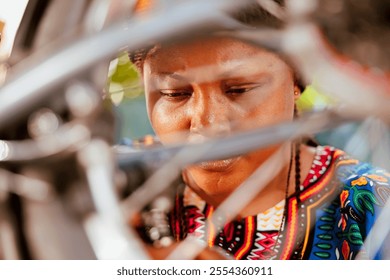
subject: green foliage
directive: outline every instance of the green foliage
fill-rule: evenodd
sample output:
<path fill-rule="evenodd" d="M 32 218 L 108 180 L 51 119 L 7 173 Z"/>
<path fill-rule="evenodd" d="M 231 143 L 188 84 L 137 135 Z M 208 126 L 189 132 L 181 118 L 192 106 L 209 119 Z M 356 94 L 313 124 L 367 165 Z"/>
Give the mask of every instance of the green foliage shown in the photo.
<path fill-rule="evenodd" d="M 333 104 L 332 100 L 327 96 L 323 94 L 316 90 L 314 86 L 310 85 L 308 85 L 303 92 L 301 96 L 297 101 L 296 103 L 299 111 L 312 111 L 318 109 L 322 109 L 329 106 L 329 105 Z"/>
<path fill-rule="evenodd" d="M 122 101 L 129 98 L 131 99 L 136 98 L 143 94 L 143 88 L 140 82 L 140 79 L 138 71 L 129 59 L 127 52 L 124 52 L 119 55 L 117 59 L 113 60 L 110 65 L 110 69 L 108 77 L 108 93 L 112 101 L 115 105 L 119 105 Z"/>
<path fill-rule="evenodd" d="M 118 134 L 119 141 L 124 138 L 137 139 L 142 137 L 147 134 L 152 134 L 153 131 L 149 123 L 146 111 L 146 107 L 143 88 L 139 74 L 136 68 L 131 62 L 126 51 L 120 54 L 119 54 L 117 59 L 113 60 L 110 65 L 106 92 L 107 92 L 109 102 L 115 105 L 117 117 L 118 129 Z"/>

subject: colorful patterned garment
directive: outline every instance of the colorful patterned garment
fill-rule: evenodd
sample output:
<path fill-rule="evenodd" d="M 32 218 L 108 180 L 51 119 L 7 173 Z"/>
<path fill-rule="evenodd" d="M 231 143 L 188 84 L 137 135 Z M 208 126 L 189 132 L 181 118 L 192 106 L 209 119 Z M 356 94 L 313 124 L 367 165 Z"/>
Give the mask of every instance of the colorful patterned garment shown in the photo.
<path fill-rule="evenodd" d="M 222 228 L 218 228 L 210 222 L 210 218 L 213 214 L 214 208 L 203 201 L 187 187 L 182 195 L 177 197 L 176 205 L 171 217 L 171 225 L 174 236 L 178 241 L 188 235 L 192 235 L 206 242 L 210 247 L 219 246 L 236 259 L 258 260 L 269 259 L 354 259 L 361 250 L 364 258 L 362 247 L 364 241 L 390 194 L 389 180 L 390 174 L 383 170 L 350 158 L 342 151 L 329 147 L 317 147 L 315 158 L 309 173 L 301 186 L 301 190 L 298 201 L 296 195 L 289 196 L 286 207 L 285 226 L 281 229 L 285 204 L 284 200 L 266 211 L 256 216 L 250 216 L 238 221 L 232 221 Z M 375 258 L 381 258 L 381 254 L 377 254 Z"/>

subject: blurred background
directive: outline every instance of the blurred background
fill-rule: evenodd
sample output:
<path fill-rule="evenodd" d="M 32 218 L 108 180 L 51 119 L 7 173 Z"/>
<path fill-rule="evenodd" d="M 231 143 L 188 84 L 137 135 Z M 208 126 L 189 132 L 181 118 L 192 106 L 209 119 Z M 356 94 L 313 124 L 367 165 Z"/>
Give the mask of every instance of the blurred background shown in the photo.
<path fill-rule="evenodd" d="M 145 98 L 139 74 L 129 58 L 128 52 L 144 47 L 160 35 L 174 41 L 177 36 L 213 26 L 221 14 L 218 9 L 232 13 L 239 9 L 237 1 L 205 1 L 175 0 L 0 0 L 0 258 L 17 259 L 45 259 L 146 258 L 133 235 L 123 228 L 123 221 L 118 217 L 121 206 L 115 198 L 117 192 L 122 199 L 133 191 L 132 187 L 141 185 L 149 174 L 140 167 L 130 176 L 118 168 L 118 163 L 110 153 L 112 147 L 122 148 L 127 152 L 141 151 L 155 140 L 146 112 Z M 390 1 L 378 0 L 285 0 L 289 12 L 287 28 L 281 34 L 274 30 L 276 44 L 294 58 L 308 84 L 297 104 L 301 114 L 320 112 L 328 108 L 337 108 L 355 120 L 314 134 L 320 144 L 335 146 L 362 160 L 368 160 L 381 167 L 390 169 L 389 99 L 390 95 Z M 173 155 L 154 151 L 134 157 L 139 161 L 151 165 L 167 161 Z M 278 17 L 280 12 L 269 4 L 269 11 Z M 139 197 L 154 197 L 151 189 Z M 266 5 L 273 1 L 256 1 Z M 142 199 L 132 203 L 141 205 Z M 116 236 L 108 241 L 105 236 Z M 218 23 L 229 26 L 230 22 Z"/>
<path fill-rule="evenodd" d="M 388 29 L 390 14 L 390 5 L 388 1 L 374 1 L 362 0 L 357 2 L 349 0 L 320 0 L 313 16 L 314 22 L 320 26 L 331 48 L 335 49 L 339 54 L 350 60 L 360 67 L 365 67 L 367 71 L 383 75 L 388 75 L 390 62 L 390 33 Z M 109 66 L 107 84 L 105 89 L 114 107 L 115 114 L 117 118 L 116 141 L 120 143 L 127 143 L 153 133 L 146 115 L 144 96 L 139 74 L 131 63 L 126 52 L 119 52 L 117 58 L 111 61 Z M 10 55 L 17 30 L 28 2 L 28 0 L 7 1 L 0 0 L 0 15 L 2 35 L 2 40 L 0 46 L 0 57 L 4 60 Z M 321 110 L 333 102 L 327 95 L 320 92 L 310 84 L 298 102 L 298 106 L 301 111 Z M 330 132 L 318 135 L 319 141 L 344 149 L 346 139 L 354 129 L 354 124 L 336 130 L 337 136 Z M 153 10 L 153 6 L 159 6 L 152 0 L 145 0 L 136 2 L 139 10 Z M 171 5 L 176 1 L 167 1 L 166 5 Z M 43 1 L 48 6 L 51 1 Z"/>

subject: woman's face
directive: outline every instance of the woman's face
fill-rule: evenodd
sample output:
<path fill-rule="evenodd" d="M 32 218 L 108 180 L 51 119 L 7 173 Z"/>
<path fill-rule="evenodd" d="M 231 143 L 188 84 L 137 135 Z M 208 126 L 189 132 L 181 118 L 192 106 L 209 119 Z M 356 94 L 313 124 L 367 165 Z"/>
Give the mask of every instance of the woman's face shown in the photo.
<path fill-rule="evenodd" d="M 215 37 L 213 38 L 204 38 L 195 42 L 190 42 L 158 48 L 149 54 L 145 60 L 143 73 L 149 118 L 156 134 L 164 144 L 171 143 L 183 138 L 177 136 L 182 134 L 186 142 L 199 142 L 214 136 L 224 136 L 245 128 L 262 127 L 292 119 L 294 108 L 294 90 L 296 89 L 292 72 L 288 65 L 275 54 L 235 39 Z M 237 157 L 190 166 L 185 171 L 186 178 L 191 178 L 191 186 L 196 192 L 210 203 L 219 204 L 279 147 L 276 145 Z"/>

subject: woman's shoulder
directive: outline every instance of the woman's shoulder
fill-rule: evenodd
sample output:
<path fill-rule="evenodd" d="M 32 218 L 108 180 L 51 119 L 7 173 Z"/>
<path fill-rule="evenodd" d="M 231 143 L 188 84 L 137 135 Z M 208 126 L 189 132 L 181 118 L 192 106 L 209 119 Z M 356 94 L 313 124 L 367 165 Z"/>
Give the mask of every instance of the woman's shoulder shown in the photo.
<path fill-rule="evenodd" d="M 354 158 L 347 153 L 338 149 L 334 149 L 334 153 L 335 175 L 340 183 L 340 197 L 341 207 L 353 209 L 356 217 L 370 217 L 374 218 L 382 209 L 390 196 L 390 173 L 385 169 L 368 162 L 360 161 Z"/>
<path fill-rule="evenodd" d="M 334 148 L 329 148 L 334 151 L 333 154 L 334 163 L 336 168 L 336 175 L 341 182 L 348 187 L 364 187 L 385 186 L 389 187 L 390 183 L 390 172 L 383 168 L 378 166 L 376 166 L 369 162 L 359 160 L 350 155 L 344 151 Z"/>

